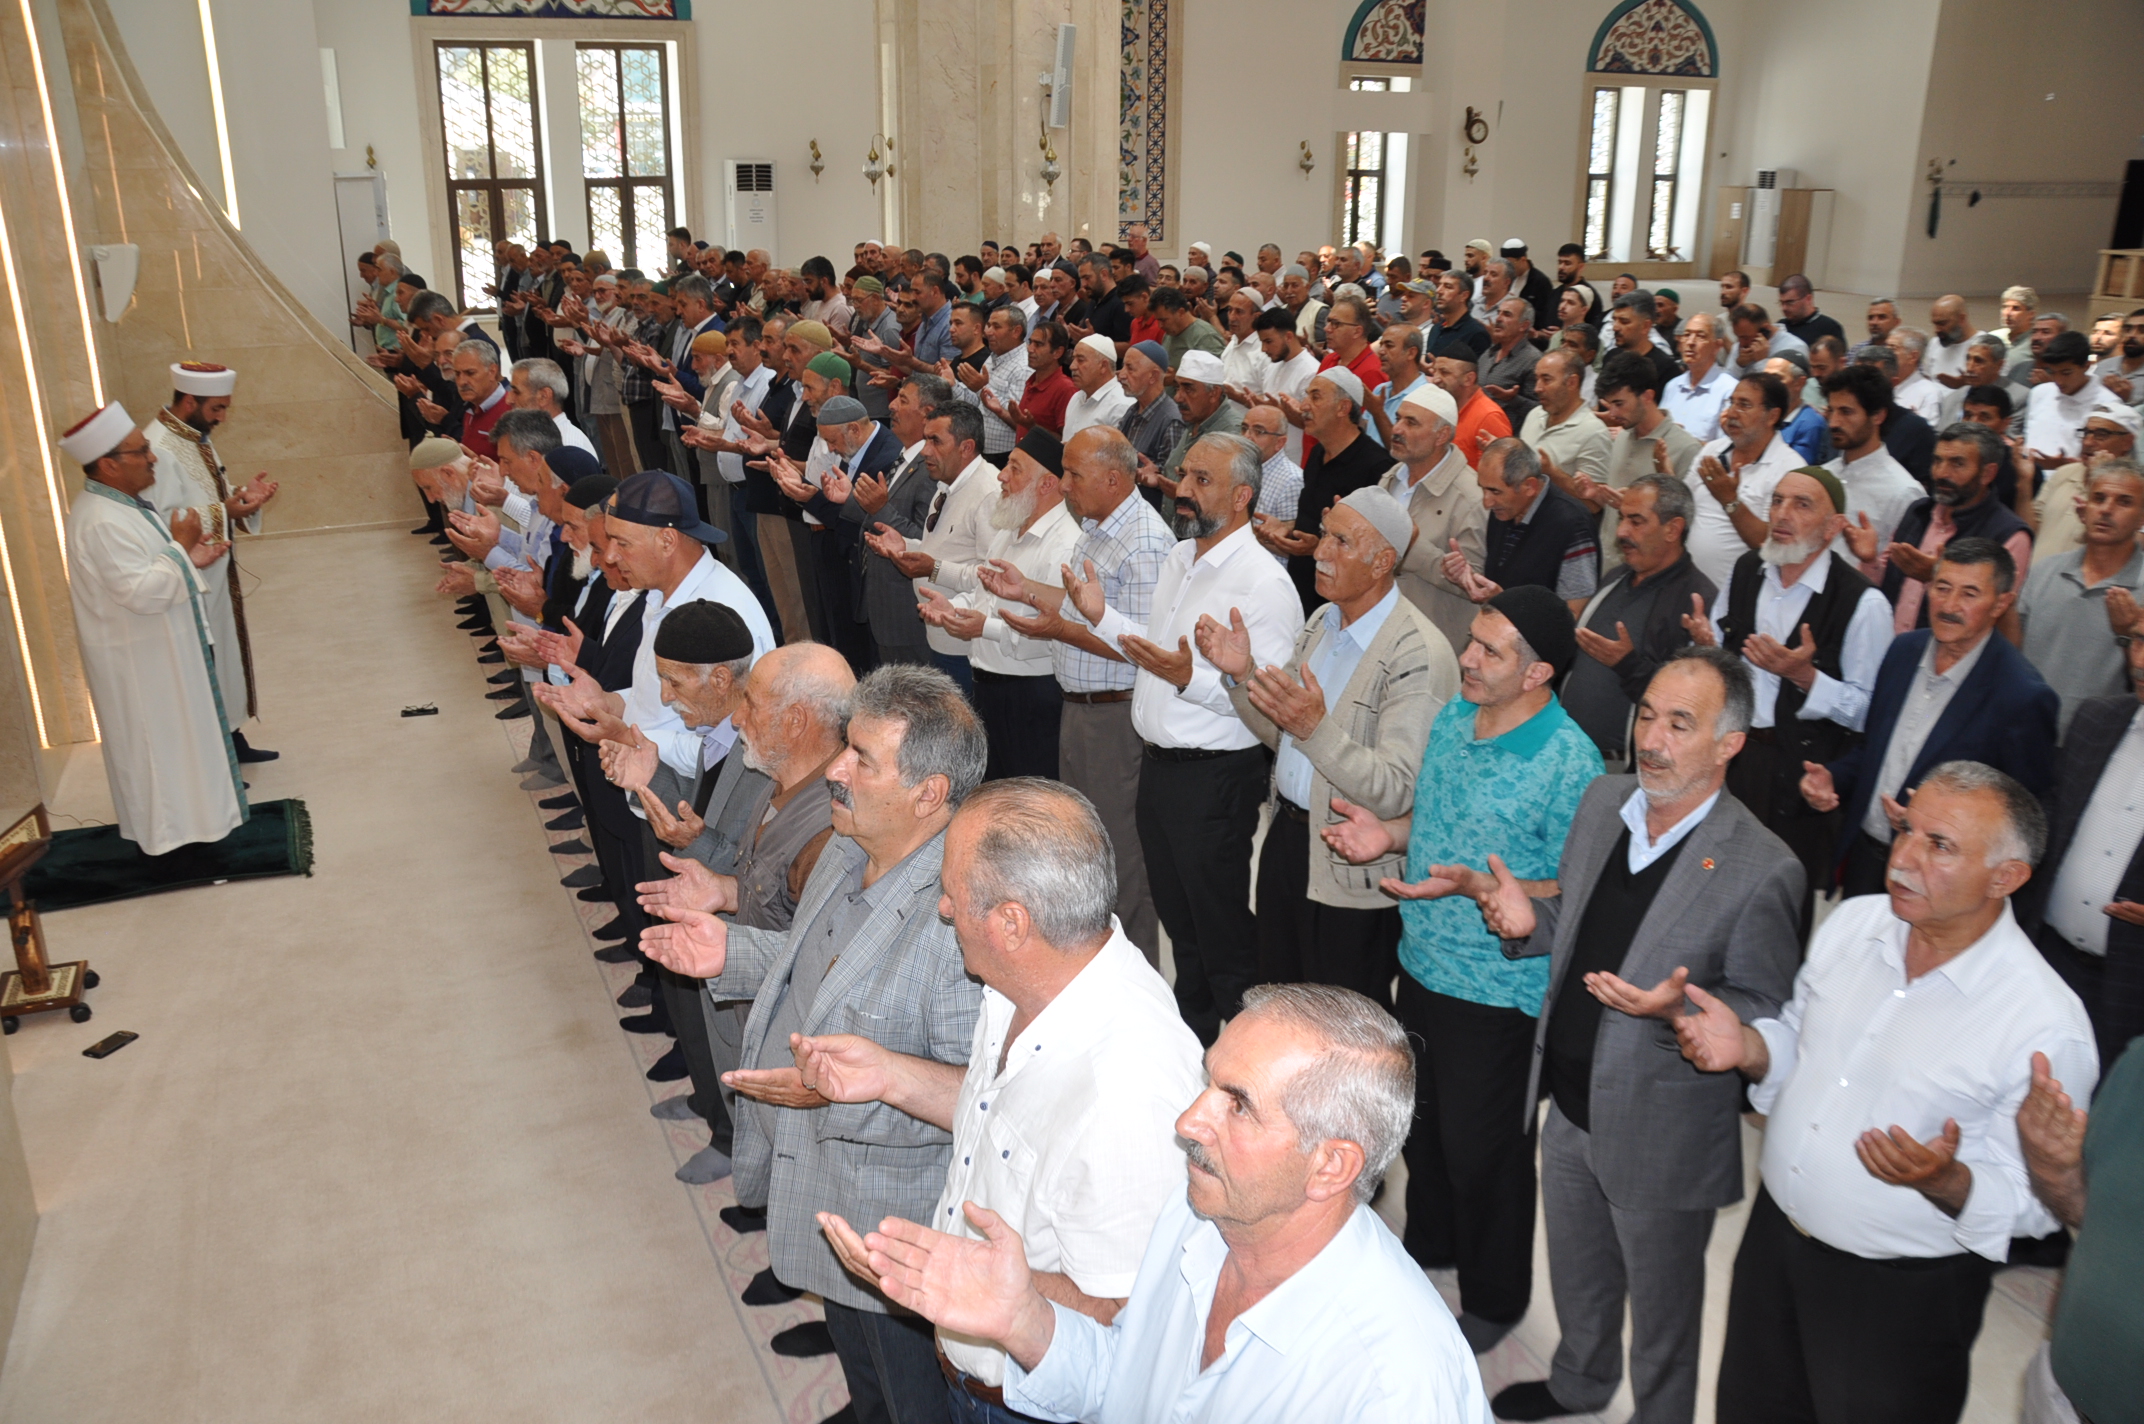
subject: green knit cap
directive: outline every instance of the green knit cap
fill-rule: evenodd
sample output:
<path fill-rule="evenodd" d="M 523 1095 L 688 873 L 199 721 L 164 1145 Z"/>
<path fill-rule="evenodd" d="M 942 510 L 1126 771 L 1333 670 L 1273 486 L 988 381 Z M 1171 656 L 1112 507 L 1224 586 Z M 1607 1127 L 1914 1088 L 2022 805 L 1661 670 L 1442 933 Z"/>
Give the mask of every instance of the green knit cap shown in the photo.
<path fill-rule="evenodd" d="M 847 360 L 832 352 L 820 352 L 807 363 L 806 369 L 846 385 L 852 377 L 852 368 Z"/>

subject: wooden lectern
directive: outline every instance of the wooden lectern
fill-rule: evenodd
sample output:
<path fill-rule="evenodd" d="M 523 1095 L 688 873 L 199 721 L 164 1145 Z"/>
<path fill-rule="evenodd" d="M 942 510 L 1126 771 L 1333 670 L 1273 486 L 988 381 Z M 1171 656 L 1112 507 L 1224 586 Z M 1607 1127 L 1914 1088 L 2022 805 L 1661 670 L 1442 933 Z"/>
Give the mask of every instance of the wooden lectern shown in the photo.
<path fill-rule="evenodd" d="M 22 881 L 51 846 L 51 833 L 45 808 L 40 804 L 0 835 L 0 882 L 6 885 L 9 907 L 7 912 L 17 969 L 0 974 L 0 1030 L 12 1035 L 19 1029 L 21 1015 L 65 1009 L 76 1024 L 92 1018 L 92 1007 L 83 1001 L 84 992 L 98 985 L 99 977 L 84 961 L 47 964 L 41 925 L 34 903 L 23 896 Z"/>

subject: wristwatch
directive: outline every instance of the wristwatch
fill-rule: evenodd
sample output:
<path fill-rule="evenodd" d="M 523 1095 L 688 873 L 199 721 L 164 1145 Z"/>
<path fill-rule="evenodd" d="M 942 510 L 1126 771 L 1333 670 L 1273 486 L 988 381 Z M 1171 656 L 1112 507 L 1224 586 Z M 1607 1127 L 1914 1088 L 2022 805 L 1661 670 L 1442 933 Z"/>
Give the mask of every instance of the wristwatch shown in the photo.
<path fill-rule="evenodd" d="M 1731 517 L 1741 506 L 1742 502 L 1738 497 L 1726 503 L 1723 507 L 1723 512 Z"/>

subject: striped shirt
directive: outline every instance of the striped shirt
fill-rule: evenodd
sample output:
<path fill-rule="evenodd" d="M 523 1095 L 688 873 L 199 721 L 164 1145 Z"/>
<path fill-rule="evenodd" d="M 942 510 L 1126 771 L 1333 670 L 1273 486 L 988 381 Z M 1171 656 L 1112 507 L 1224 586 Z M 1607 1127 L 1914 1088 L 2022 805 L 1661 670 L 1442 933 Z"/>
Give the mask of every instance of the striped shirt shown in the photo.
<path fill-rule="evenodd" d="M 1082 520 L 1082 532 L 1069 561 L 1074 571 L 1083 571 L 1085 562 L 1091 560 L 1102 583 L 1106 608 L 1116 611 L 1143 630 L 1151 617 L 1154 594 L 1162 564 L 1178 542 L 1154 508 L 1135 490 L 1102 520 Z M 1133 689 L 1136 667 L 1060 641 L 1053 645 L 1055 674 L 1064 692 L 1082 694 Z M 1069 597 L 1062 604 L 1062 616 L 1069 624 L 1090 628 Z"/>

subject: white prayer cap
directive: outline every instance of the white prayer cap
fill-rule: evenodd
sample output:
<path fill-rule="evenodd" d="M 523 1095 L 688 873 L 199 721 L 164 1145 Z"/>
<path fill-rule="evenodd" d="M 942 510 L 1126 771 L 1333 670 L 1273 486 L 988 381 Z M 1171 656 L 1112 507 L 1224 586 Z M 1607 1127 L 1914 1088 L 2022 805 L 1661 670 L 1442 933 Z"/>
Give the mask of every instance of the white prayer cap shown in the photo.
<path fill-rule="evenodd" d="M 1103 359 L 1113 367 L 1117 365 L 1117 354 L 1112 340 L 1096 332 L 1078 342 L 1078 348 L 1087 350 Z"/>
<path fill-rule="evenodd" d="M 170 367 L 174 390 L 179 393 L 201 397 L 224 397 L 234 394 L 237 375 L 235 370 L 212 362 L 173 362 Z"/>
<path fill-rule="evenodd" d="M 115 401 L 104 406 L 62 434 L 60 443 L 64 452 L 84 467 L 114 451 L 135 428 L 135 423 L 121 404 Z"/>
<path fill-rule="evenodd" d="M 1002 285 L 1010 285 L 1010 276 L 1002 266 L 993 266 L 984 271 L 982 279 Z"/>
<path fill-rule="evenodd" d="M 2088 413 L 2086 420 L 2101 419 L 2118 425 L 2133 437 L 2144 435 L 2144 413 L 2124 402 L 2109 400 L 2097 406 Z"/>
<path fill-rule="evenodd" d="M 1220 357 L 1210 352 L 1198 350 L 1185 351 L 1179 360 L 1176 370 L 1179 379 L 1192 381 L 1207 385 L 1219 386 L 1227 383 L 1224 363 Z"/>
<path fill-rule="evenodd" d="M 1414 405 L 1430 411 L 1440 417 L 1449 425 L 1456 426 L 1457 408 L 1455 399 L 1442 387 L 1433 381 L 1425 380 L 1404 398 L 1401 404 Z"/>
<path fill-rule="evenodd" d="M 1410 515 L 1394 496 L 1378 485 L 1370 485 L 1355 490 L 1338 501 L 1361 515 L 1396 552 L 1404 556 L 1413 538 L 1415 530 Z"/>
<path fill-rule="evenodd" d="M 1312 381 L 1323 380 L 1345 395 L 1356 406 L 1364 403 L 1365 389 L 1361 380 L 1353 371 L 1344 366 L 1336 365 L 1317 373 Z"/>
<path fill-rule="evenodd" d="M 1202 242 L 1193 242 L 1187 245 L 1186 251 L 1200 251 L 1211 255 L 1214 249 L 1210 243 Z"/>

